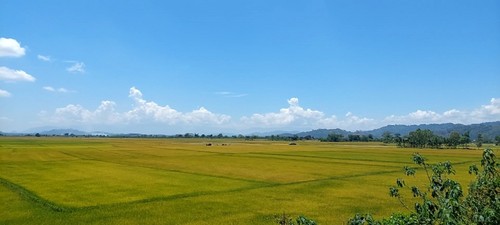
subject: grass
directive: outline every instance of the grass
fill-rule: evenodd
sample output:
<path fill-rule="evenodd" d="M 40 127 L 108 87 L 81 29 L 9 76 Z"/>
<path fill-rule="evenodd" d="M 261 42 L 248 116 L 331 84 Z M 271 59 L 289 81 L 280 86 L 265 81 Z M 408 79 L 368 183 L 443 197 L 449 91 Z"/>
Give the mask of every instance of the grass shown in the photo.
<path fill-rule="evenodd" d="M 368 213 L 381 217 L 397 211 L 405 212 L 397 200 L 388 197 L 388 187 L 394 184 L 395 179 L 402 176 L 402 166 L 411 164 L 411 153 L 418 151 L 432 162 L 450 160 L 456 168 L 458 174 L 453 178 L 465 185 L 474 177 L 467 174 L 467 168 L 471 163 L 479 164 L 481 150 L 444 150 L 402 149 L 377 143 L 336 143 L 300 142 L 294 147 L 285 142 L 193 139 L 114 139 L 1 137 L 0 142 L 0 196 L 4 203 L 0 205 L 0 224 L 239 224 L 274 224 L 273 215 L 285 212 L 292 215 L 304 214 L 322 224 L 343 224 L 357 212 Z M 418 175 L 414 178 L 406 178 L 407 182 L 420 183 L 426 178 Z M 206 146 L 210 142 L 214 146 Z"/>

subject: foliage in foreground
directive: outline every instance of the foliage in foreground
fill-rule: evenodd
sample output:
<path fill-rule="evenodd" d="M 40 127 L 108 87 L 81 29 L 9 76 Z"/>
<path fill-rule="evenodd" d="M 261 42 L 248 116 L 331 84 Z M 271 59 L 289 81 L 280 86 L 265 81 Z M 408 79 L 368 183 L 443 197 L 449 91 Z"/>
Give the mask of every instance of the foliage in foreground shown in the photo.
<path fill-rule="evenodd" d="M 416 186 L 408 187 L 403 179 L 398 178 L 396 182 L 397 186 L 390 188 L 390 195 L 398 199 L 403 206 L 412 212 L 409 214 L 394 214 L 390 217 L 380 221 L 374 220 L 370 214 L 362 215 L 358 214 L 348 221 L 348 225 L 361 225 L 365 224 L 372 225 L 386 224 L 390 225 L 397 224 L 486 224 L 500 224 L 500 177 L 498 173 L 499 164 L 495 160 L 495 155 L 491 149 L 485 149 L 482 156 L 481 165 L 484 169 L 480 172 L 478 167 L 474 165 L 470 166 L 469 173 L 476 175 L 476 180 L 470 184 L 468 197 L 464 198 L 463 192 L 460 184 L 453 180 L 449 179 L 448 175 L 456 173 L 450 162 L 443 162 L 432 165 L 426 162 L 426 159 L 416 152 L 413 156 L 413 162 L 419 166 L 425 171 L 429 184 L 425 190 L 421 190 Z M 410 210 L 399 192 L 403 188 L 409 189 L 413 196 L 420 199 L 420 202 L 415 203 L 414 210 Z M 408 176 L 414 176 L 416 172 L 416 168 L 405 167 L 405 174 Z"/>
<path fill-rule="evenodd" d="M 318 224 L 314 221 L 302 215 L 297 217 L 295 220 L 296 223 L 295 223 L 290 215 L 284 213 L 279 215 L 275 216 L 277 224 L 284 225 L 316 225 Z"/>

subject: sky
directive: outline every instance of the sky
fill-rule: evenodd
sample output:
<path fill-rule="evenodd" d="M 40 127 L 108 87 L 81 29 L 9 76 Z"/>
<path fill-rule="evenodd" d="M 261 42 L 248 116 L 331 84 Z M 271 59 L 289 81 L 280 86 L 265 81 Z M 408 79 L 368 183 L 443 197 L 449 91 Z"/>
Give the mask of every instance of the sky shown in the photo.
<path fill-rule="evenodd" d="M 305 131 L 322 128 L 339 128 L 349 130 L 368 130 L 391 124 L 459 123 L 470 124 L 500 120 L 500 1 L 431 0 L 413 1 L 400 0 L 312 1 L 205 1 L 201 0 L 169 1 L 106 1 L 98 0 L 46 1 L 0 0 L 0 132 L 17 132 L 53 128 L 71 128 L 90 131 L 158 133 L 164 134 L 193 133 L 243 133 L 278 131 Z"/>

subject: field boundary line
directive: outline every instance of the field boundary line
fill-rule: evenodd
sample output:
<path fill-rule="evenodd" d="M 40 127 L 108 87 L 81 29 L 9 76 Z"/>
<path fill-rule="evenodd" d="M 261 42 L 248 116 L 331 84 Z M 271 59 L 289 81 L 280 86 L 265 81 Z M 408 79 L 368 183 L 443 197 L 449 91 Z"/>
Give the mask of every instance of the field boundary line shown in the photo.
<path fill-rule="evenodd" d="M 155 202 L 169 201 L 173 200 L 182 199 L 192 198 L 204 196 L 208 196 L 224 194 L 258 189 L 277 186 L 275 184 L 257 184 L 257 185 L 226 190 L 212 191 L 206 191 L 186 193 L 167 196 L 163 196 L 148 198 L 125 202 L 121 202 L 105 204 L 91 206 L 87 206 L 76 208 L 79 210 L 89 210 L 101 208 L 108 208 L 112 207 L 128 205 L 145 204 Z"/>
<path fill-rule="evenodd" d="M 77 210 L 90 210 L 98 208 L 106 208 L 127 205 L 144 204 L 152 202 L 170 201 L 180 199 L 192 198 L 204 196 L 211 196 L 230 193 L 235 193 L 239 192 L 255 190 L 269 188 L 273 188 L 293 185 L 297 185 L 318 182 L 334 180 L 344 180 L 356 177 L 369 176 L 373 175 L 395 173 L 403 170 L 392 170 L 390 171 L 381 171 L 350 175 L 342 176 L 328 177 L 320 179 L 308 180 L 285 183 L 271 183 L 245 187 L 228 190 L 220 191 L 215 191 L 197 192 L 181 194 L 159 197 L 148 198 L 127 202 L 123 202 L 91 206 L 81 207 Z"/>
<path fill-rule="evenodd" d="M 380 160 L 360 159 L 346 158 L 332 157 L 328 157 L 309 155 L 300 155 L 294 154 L 274 153 L 256 152 L 252 152 L 252 154 L 264 155 L 279 156 L 298 157 L 311 158 L 328 159 L 344 161 L 349 160 L 353 161 L 374 162 L 388 163 L 401 164 L 411 164 L 410 157 L 408 161 L 408 162 L 395 161 L 385 160 Z M 476 161 L 469 160 L 465 161 L 456 162 L 450 161 L 454 164 L 461 164 L 473 162 L 477 162 Z"/>
<path fill-rule="evenodd" d="M 306 158 L 323 159 L 323 161 L 318 160 L 310 161 L 311 162 L 325 164 L 333 164 L 335 163 L 353 165 L 366 165 L 370 166 L 391 167 L 399 167 L 399 165 L 380 165 L 370 164 L 366 162 L 370 162 L 389 163 L 389 161 L 380 161 L 372 160 L 370 161 L 366 160 L 348 159 L 343 159 L 327 157 L 321 157 L 307 156 L 297 155 L 279 154 L 257 153 L 243 153 L 245 154 L 231 155 L 225 155 L 229 157 L 253 158 L 270 159 L 268 158 L 279 160 L 287 161 L 291 161 L 306 162 L 299 158 Z M 359 163 L 353 162 L 355 161 L 362 161 Z M 402 163 L 396 162 L 391 163 L 398 164 Z"/>
<path fill-rule="evenodd" d="M 0 177 L 0 183 L 4 186 L 9 189 L 13 192 L 16 193 L 22 198 L 29 201 L 34 203 L 34 204 L 46 209 L 57 212 L 69 212 L 74 211 L 74 208 L 67 207 L 59 205 L 41 197 L 33 192 L 27 189 L 22 186 L 12 182 L 4 178 Z"/>
<path fill-rule="evenodd" d="M 259 152 L 257 153 L 253 153 L 256 154 L 264 155 L 279 156 L 298 157 L 310 158 L 327 159 L 339 160 L 343 161 L 347 160 L 356 161 L 377 162 L 385 163 L 389 163 L 404 164 L 405 162 L 396 161 L 384 160 L 380 160 L 360 159 L 347 158 L 331 157 L 325 157 L 321 156 L 305 155 L 290 154 L 274 153 L 269 153 Z"/>

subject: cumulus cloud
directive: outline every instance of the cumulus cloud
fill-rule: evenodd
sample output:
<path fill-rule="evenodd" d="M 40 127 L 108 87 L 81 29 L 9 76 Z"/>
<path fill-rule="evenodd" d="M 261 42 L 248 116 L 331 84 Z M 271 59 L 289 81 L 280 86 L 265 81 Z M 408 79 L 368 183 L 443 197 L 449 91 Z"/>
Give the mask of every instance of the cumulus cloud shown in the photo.
<path fill-rule="evenodd" d="M 479 120 L 500 120 L 500 99 L 494 98 L 492 98 L 489 104 L 485 105 L 483 105 L 479 108 L 475 110 L 471 113 L 471 115 Z"/>
<path fill-rule="evenodd" d="M 435 123 L 439 121 L 443 118 L 443 115 L 437 113 L 432 111 L 418 110 L 417 111 L 409 113 L 408 115 L 397 116 L 393 115 L 390 116 L 385 118 L 385 121 L 389 123 L 407 124 L 424 123 Z"/>
<path fill-rule="evenodd" d="M 48 62 L 52 61 L 51 57 L 50 56 L 38 55 L 37 54 L 37 58 L 42 61 Z"/>
<path fill-rule="evenodd" d="M 49 86 L 45 86 L 41 89 L 47 90 L 45 91 L 53 92 L 66 93 L 71 92 L 68 89 L 64 88 L 56 88 Z"/>
<path fill-rule="evenodd" d="M 265 114 L 256 113 L 249 117 L 242 117 L 242 120 L 246 125 L 254 127 L 280 129 L 291 129 L 300 128 L 305 129 L 328 128 L 339 128 L 352 130 L 359 127 L 366 128 L 371 128 L 376 124 L 374 119 L 357 116 L 350 112 L 347 113 L 344 118 L 339 119 L 336 115 L 326 116 L 324 112 L 317 110 L 303 108 L 299 103 L 299 99 L 295 97 L 288 99 L 288 107 L 280 109 L 278 112 L 263 113 Z"/>
<path fill-rule="evenodd" d="M 299 105 L 299 99 L 294 97 L 288 100 L 289 107 L 280 109 L 279 112 L 274 112 L 262 114 L 256 113 L 249 117 L 243 117 L 242 120 L 246 123 L 255 125 L 270 126 L 275 126 L 295 124 L 307 124 L 312 123 L 319 120 L 324 117 L 324 113 L 319 111 L 309 109 L 305 109 Z"/>
<path fill-rule="evenodd" d="M 73 63 L 71 66 L 66 69 L 68 72 L 73 73 L 85 73 L 85 64 L 82 62 L 67 61 Z"/>
<path fill-rule="evenodd" d="M 20 70 L 15 70 L 2 66 L 0 68 L 0 80 L 11 82 L 22 81 L 27 81 L 32 82 L 36 80 L 33 76 L 29 74 L 24 71 Z"/>
<path fill-rule="evenodd" d="M 461 123 L 466 124 L 477 123 L 500 120 L 500 99 L 492 98 L 489 104 L 480 106 L 480 107 L 472 111 L 461 111 L 456 109 L 452 109 L 441 113 L 436 112 L 427 110 L 419 110 L 410 113 L 406 115 L 398 116 L 392 115 L 385 118 L 382 122 L 385 124 L 417 124 L 440 123 Z"/>
<path fill-rule="evenodd" d="M 8 91 L 0 89 L 0 97 L 10 97 L 11 95 L 12 94 L 8 92 Z"/>
<path fill-rule="evenodd" d="M 453 109 L 442 112 L 437 112 L 429 110 L 417 110 L 404 115 L 393 115 L 380 119 L 368 118 L 349 112 L 342 116 L 328 115 L 319 110 L 306 108 L 300 105 L 299 99 L 294 97 L 287 100 L 288 106 L 274 112 L 262 113 L 255 113 L 249 116 L 244 116 L 234 122 L 229 115 L 214 113 L 203 107 L 186 112 L 179 111 L 168 105 L 161 105 L 153 101 L 147 100 L 139 89 L 133 86 L 129 90 L 129 98 L 133 103 L 130 109 L 123 111 L 117 111 L 117 104 L 112 101 L 102 101 L 98 107 L 91 110 L 77 104 L 71 104 L 61 108 L 57 108 L 53 113 L 44 113 L 43 117 L 54 123 L 72 125 L 104 124 L 115 125 L 137 125 L 152 124 L 171 127 L 184 128 L 198 127 L 207 129 L 219 128 L 239 130 L 274 130 L 278 129 L 293 130 L 300 130 L 324 128 L 339 128 L 349 130 L 368 130 L 391 124 L 415 124 L 446 123 L 450 122 L 467 124 L 500 120 L 500 99 L 496 98 L 491 99 L 489 103 L 469 111 Z M 54 92 L 58 90 L 48 86 L 43 88 Z"/>
<path fill-rule="evenodd" d="M 376 120 L 371 118 L 357 116 L 350 112 L 348 112 L 345 116 L 344 120 L 338 122 L 341 127 L 347 128 L 352 130 L 353 129 L 357 129 L 361 128 L 365 129 L 370 128 L 374 128 L 377 124 Z"/>
<path fill-rule="evenodd" d="M 129 120 L 139 121 L 147 119 L 152 119 L 152 120 L 170 124 L 184 123 L 189 124 L 221 124 L 230 120 L 230 117 L 226 115 L 215 114 L 202 107 L 187 113 L 183 113 L 176 110 L 167 105 L 161 106 L 152 101 L 148 101 L 144 99 L 141 91 L 134 87 L 131 87 L 129 93 L 129 97 L 133 99 L 135 103 L 135 107 L 131 110 L 125 113 L 125 117 Z"/>
<path fill-rule="evenodd" d="M 477 123 L 500 120 L 500 99 L 496 98 L 492 98 L 489 103 L 471 111 L 464 111 L 453 109 L 441 113 L 429 110 L 417 110 L 404 115 L 393 115 L 380 119 L 361 117 L 349 112 L 343 117 L 338 117 L 335 115 L 327 116 L 322 112 L 318 110 L 306 109 L 300 106 L 298 98 L 290 98 L 288 101 L 288 107 L 280 109 L 278 112 L 264 113 L 256 113 L 251 116 L 243 117 L 241 119 L 243 123 L 250 127 L 256 128 L 279 129 L 297 129 L 338 128 L 352 130 L 367 130 L 392 124 L 404 124 L 408 125 L 415 124 L 446 123 L 459 123 L 466 124 Z"/>
<path fill-rule="evenodd" d="M 123 121 L 119 113 L 115 112 L 115 107 L 116 103 L 112 101 L 102 101 L 100 105 L 96 109 L 92 111 L 87 109 L 80 105 L 71 104 L 61 108 L 57 108 L 52 116 L 50 116 L 49 121 L 54 123 L 61 124 L 112 124 Z"/>
<path fill-rule="evenodd" d="M 133 86 L 129 91 L 129 96 L 134 102 L 133 108 L 128 111 L 120 112 L 116 112 L 116 103 L 112 101 L 102 101 L 100 105 L 94 110 L 87 109 L 80 105 L 71 104 L 61 108 L 57 108 L 53 114 L 49 116 L 47 120 L 54 123 L 71 124 L 118 124 L 141 123 L 157 122 L 171 125 L 182 124 L 193 125 L 210 124 L 219 125 L 229 121 L 230 117 L 226 115 L 213 113 L 203 107 L 186 113 L 178 111 L 167 105 L 162 106 L 152 101 L 144 100 L 142 92 Z"/>
<path fill-rule="evenodd" d="M 25 55 L 25 48 L 21 47 L 20 43 L 16 40 L 11 38 L 2 38 L 4 37 L 0 38 L 0 57 L 20 57 Z"/>

